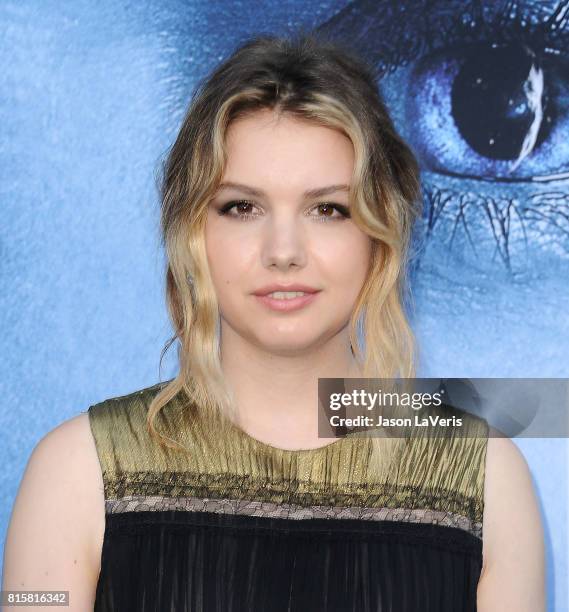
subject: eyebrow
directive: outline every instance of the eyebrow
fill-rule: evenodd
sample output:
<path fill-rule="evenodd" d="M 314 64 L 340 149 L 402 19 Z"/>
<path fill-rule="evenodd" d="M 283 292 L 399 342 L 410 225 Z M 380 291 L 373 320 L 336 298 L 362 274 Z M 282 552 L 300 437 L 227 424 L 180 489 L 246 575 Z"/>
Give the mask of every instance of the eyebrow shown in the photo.
<path fill-rule="evenodd" d="M 340 191 L 349 191 L 349 185 L 343 184 L 337 184 L 328 186 L 310 189 L 304 191 L 303 196 L 309 198 L 314 198 L 323 196 Z M 249 195 L 257 197 L 262 197 L 266 195 L 263 190 L 246 185 L 234 182 L 224 182 L 219 185 L 219 189 L 228 188 L 233 188 L 248 194 Z"/>

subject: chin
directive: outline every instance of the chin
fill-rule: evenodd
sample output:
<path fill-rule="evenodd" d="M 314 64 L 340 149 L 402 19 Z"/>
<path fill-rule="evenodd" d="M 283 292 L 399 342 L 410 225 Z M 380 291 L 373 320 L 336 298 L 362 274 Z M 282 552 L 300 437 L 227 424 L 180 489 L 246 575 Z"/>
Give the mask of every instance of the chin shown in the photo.
<path fill-rule="evenodd" d="M 307 338 L 298 332 L 294 333 L 291 333 L 289 338 L 283 338 L 279 340 L 274 336 L 278 335 L 274 332 L 270 338 L 256 338 L 256 344 L 268 352 L 282 356 L 295 356 L 300 352 L 309 350 L 316 342 L 316 338 L 312 339 Z M 299 337 L 304 337 L 304 341 L 299 341 Z"/>

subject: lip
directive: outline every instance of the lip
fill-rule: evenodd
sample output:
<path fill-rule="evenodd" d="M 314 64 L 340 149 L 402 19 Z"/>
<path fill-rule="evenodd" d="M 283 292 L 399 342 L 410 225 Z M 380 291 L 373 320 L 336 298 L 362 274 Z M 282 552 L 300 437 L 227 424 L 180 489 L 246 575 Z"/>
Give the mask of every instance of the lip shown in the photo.
<path fill-rule="evenodd" d="M 288 285 L 276 284 L 271 284 L 273 285 L 268 285 L 257 290 L 252 295 L 259 296 L 265 296 L 269 294 L 277 291 L 281 291 L 285 292 L 289 291 L 295 291 L 313 294 L 321 291 L 312 287 L 300 284 L 292 284 Z"/>
<path fill-rule="evenodd" d="M 279 299 L 273 298 L 267 295 L 255 295 L 255 298 L 260 302 L 272 310 L 280 312 L 288 312 L 298 310 L 306 306 L 315 300 L 320 291 L 316 291 L 311 293 L 290 299 Z"/>

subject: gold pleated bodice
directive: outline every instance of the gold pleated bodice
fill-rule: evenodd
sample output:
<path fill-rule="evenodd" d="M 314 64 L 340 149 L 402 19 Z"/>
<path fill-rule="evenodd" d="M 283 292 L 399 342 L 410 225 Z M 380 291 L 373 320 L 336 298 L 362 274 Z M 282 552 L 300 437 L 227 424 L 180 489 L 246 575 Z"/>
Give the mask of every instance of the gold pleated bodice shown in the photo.
<path fill-rule="evenodd" d="M 208 411 L 192 404 L 182 391 L 158 413 L 155 423 L 159 430 L 184 445 L 188 452 L 171 449 L 157 444 L 147 431 L 146 418 L 150 403 L 163 382 L 127 395 L 108 399 L 90 407 L 88 413 L 102 471 L 107 514 L 132 510 L 193 509 L 287 517 L 328 516 L 430 523 L 458 527 L 482 538 L 484 477 L 488 427 L 486 420 L 468 414 L 464 428 L 469 434 L 453 437 L 386 440 L 381 477 L 370 471 L 372 438 L 348 435 L 320 448 L 297 450 L 285 450 L 261 442 L 228 421 L 222 435 Z"/>

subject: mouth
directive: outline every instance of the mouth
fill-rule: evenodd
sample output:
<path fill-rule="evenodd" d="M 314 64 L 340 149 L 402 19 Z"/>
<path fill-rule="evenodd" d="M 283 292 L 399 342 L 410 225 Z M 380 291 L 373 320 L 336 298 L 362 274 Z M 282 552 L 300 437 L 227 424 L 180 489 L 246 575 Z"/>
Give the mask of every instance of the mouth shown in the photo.
<path fill-rule="evenodd" d="M 286 292 L 280 291 L 276 291 L 265 295 L 255 295 L 254 297 L 264 305 L 272 310 L 282 312 L 288 312 L 302 308 L 313 302 L 321 291 L 308 292 L 298 291 Z"/>

